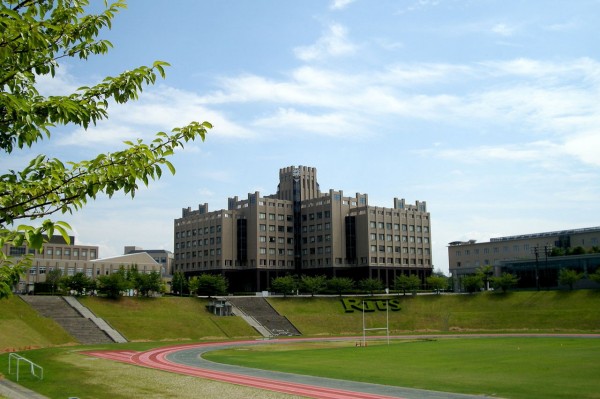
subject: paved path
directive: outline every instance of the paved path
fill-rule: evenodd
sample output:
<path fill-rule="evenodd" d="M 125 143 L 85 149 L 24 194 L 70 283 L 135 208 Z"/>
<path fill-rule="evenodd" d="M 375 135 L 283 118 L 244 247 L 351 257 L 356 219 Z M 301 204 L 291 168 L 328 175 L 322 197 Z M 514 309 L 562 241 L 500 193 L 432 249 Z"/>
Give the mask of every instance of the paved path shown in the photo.
<path fill-rule="evenodd" d="M 172 346 L 155 349 L 144 352 L 126 351 L 96 351 L 84 352 L 85 354 L 167 371 L 229 383 L 236 384 L 318 399 L 389 399 L 393 398 L 414 399 L 467 399 L 480 398 L 484 396 L 459 394 L 422 390 L 340 380 L 261 370 L 210 362 L 201 358 L 201 354 L 210 351 L 229 347 L 305 341 L 339 341 L 343 340 L 354 341 L 361 340 L 360 336 L 349 338 L 333 338 L 329 339 L 319 338 L 280 339 L 266 341 L 260 340 L 194 344 Z M 396 336 L 392 338 L 415 339 L 422 337 L 416 336 Z M 434 336 L 428 335 L 421 338 L 435 338 Z"/>

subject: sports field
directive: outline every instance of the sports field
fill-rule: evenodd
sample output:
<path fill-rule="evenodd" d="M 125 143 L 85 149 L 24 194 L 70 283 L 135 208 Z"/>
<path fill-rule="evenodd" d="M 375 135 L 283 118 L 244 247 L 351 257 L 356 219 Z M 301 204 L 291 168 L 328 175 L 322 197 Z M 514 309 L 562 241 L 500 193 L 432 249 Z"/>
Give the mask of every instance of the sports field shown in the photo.
<path fill-rule="evenodd" d="M 507 398 L 600 398 L 600 362 L 600 339 L 564 338 L 503 337 L 499 338 L 474 338 L 412 339 L 394 340 L 388 345 L 381 341 L 371 343 L 366 347 L 357 347 L 346 342 L 326 342 L 238 347 L 206 353 L 204 358 L 214 361 L 256 368 L 340 379 L 433 390 L 465 393 Z"/>
<path fill-rule="evenodd" d="M 205 354 L 208 359 L 258 368 L 335 378 L 440 391 L 467 393 L 506 398 L 600 398 L 600 384 L 597 377 L 600 372 L 600 338 L 530 338 L 524 337 L 462 338 L 407 338 L 400 340 L 392 340 L 389 346 L 384 342 L 369 342 L 368 347 L 355 347 L 357 340 L 325 342 L 309 342 L 289 341 L 284 344 L 248 345 Z M 21 383 L 51 398 L 62 398 L 66 392 L 69 396 L 113 399 L 137 397 L 154 398 L 249 398 L 253 397 L 290 398 L 288 395 L 225 384 L 208 379 L 175 374 L 104 359 L 92 358 L 82 353 L 83 347 L 33 350 L 27 355 L 38 363 L 46 365 L 44 382 L 25 377 Z M 108 345 L 87 350 L 112 350 L 147 351 L 160 346 L 155 343 Z M 6 355 L 0 357 L 0 367 L 6 368 Z"/>

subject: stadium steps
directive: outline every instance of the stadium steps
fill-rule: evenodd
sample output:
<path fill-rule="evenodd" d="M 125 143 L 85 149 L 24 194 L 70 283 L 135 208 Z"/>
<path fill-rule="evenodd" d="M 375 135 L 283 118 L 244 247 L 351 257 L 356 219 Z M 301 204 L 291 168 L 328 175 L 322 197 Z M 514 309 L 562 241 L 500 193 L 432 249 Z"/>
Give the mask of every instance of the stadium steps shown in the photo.
<path fill-rule="evenodd" d="M 85 317 L 69 304 L 63 297 L 57 296 L 41 296 L 24 295 L 19 296 L 42 316 L 50 318 L 57 322 L 61 327 L 81 344 L 94 344 L 111 343 L 116 342 L 92 320 Z"/>
<path fill-rule="evenodd" d="M 238 309 L 258 322 L 261 326 L 267 330 L 272 337 L 283 336 L 297 336 L 301 335 L 298 329 L 285 317 L 281 315 L 262 297 L 227 297 L 226 299 Z"/>

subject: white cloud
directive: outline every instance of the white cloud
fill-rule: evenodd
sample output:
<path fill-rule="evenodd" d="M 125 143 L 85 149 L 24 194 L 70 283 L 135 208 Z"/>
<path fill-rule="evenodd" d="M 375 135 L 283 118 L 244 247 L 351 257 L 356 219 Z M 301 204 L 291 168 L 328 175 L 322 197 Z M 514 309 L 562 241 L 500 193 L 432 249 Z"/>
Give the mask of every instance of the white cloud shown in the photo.
<path fill-rule="evenodd" d="M 317 115 L 298 111 L 293 109 L 288 109 L 280 108 L 274 115 L 256 120 L 254 126 L 282 131 L 303 131 L 322 134 L 328 136 L 351 136 L 362 131 L 356 127 L 359 125 L 351 122 L 347 119 L 349 115 L 338 113 L 333 113 Z"/>
<path fill-rule="evenodd" d="M 342 9 L 346 7 L 350 4 L 356 0 L 333 0 L 332 4 L 330 5 L 330 9 L 337 10 Z"/>
<path fill-rule="evenodd" d="M 507 37 L 511 36 L 515 33 L 516 29 L 515 27 L 502 23 L 498 23 L 493 26 L 491 30 L 493 33 L 502 36 Z"/>
<path fill-rule="evenodd" d="M 343 25 L 335 23 L 329 26 L 327 32 L 317 40 L 315 44 L 308 46 L 303 46 L 295 48 L 294 51 L 296 57 L 303 61 L 313 61 L 331 57 L 337 57 L 350 55 L 356 53 L 357 47 L 347 39 L 347 30 Z"/>
<path fill-rule="evenodd" d="M 147 89 L 142 93 L 137 101 L 124 104 L 113 104 L 108 107 L 109 118 L 99 122 L 97 126 L 92 126 L 86 131 L 82 129 L 75 129 L 68 134 L 60 137 L 56 142 L 60 145 L 91 147 L 122 147 L 122 142 L 126 140 L 134 141 L 140 138 L 147 141 L 153 139 L 156 132 L 161 131 L 169 132 L 176 127 L 182 127 L 193 121 L 210 121 L 214 127 L 208 133 L 208 137 L 221 138 L 231 137 L 244 138 L 253 138 L 253 133 L 246 128 L 230 120 L 222 113 L 209 108 L 202 104 L 201 97 L 193 93 L 175 89 L 165 86 L 160 86 Z M 189 143 L 187 148 L 193 148 L 193 144 Z"/>

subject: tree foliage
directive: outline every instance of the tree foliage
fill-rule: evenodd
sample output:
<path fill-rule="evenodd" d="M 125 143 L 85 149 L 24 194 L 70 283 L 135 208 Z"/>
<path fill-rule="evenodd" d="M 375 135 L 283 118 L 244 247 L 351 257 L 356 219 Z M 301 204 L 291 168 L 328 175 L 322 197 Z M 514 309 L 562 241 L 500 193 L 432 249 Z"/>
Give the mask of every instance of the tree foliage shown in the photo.
<path fill-rule="evenodd" d="M 116 76 L 110 76 L 95 85 L 81 87 L 69 95 L 42 95 L 39 89 L 40 77 L 53 78 L 62 61 L 70 59 L 86 60 L 91 56 L 105 54 L 113 46 L 110 42 L 98 37 L 103 29 L 110 29 L 113 17 L 125 4 L 124 0 L 106 3 L 104 10 L 95 15 L 87 13 L 88 0 L 53 1 L 35 0 L 5 0 L 0 5 L 0 149 L 7 155 L 33 147 L 36 143 L 51 138 L 53 128 L 65 125 L 75 125 L 87 128 L 108 117 L 109 104 L 121 104 L 137 99 L 144 87 L 155 83 L 158 77 L 164 78 L 168 63 L 162 61 L 128 70 Z M 65 160 L 39 155 L 30 160 L 22 170 L 9 170 L 0 176 L 0 249 L 5 244 L 20 246 L 24 244 L 33 249 L 40 250 L 45 242 L 56 232 L 62 234 L 68 244 L 70 225 L 49 218 L 31 225 L 16 223 L 22 220 L 29 222 L 46 218 L 55 214 L 73 213 L 101 194 L 111 196 L 118 192 L 134 196 L 140 184 L 148 185 L 151 180 L 160 179 L 165 167 L 171 174 L 176 171 L 167 158 L 186 143 L 199 138 L 204 140 L 207 130 L 213 127 L 207 122 L 192 122 L 185 126 L 173 128 L 170 133 L 158 132 L 150 143 L 139 140 L 127 141 L 123 149 L 84 160 Z M 0 253 L 0 297 L 6 296 L 7 288 L 29 263 L 27 258 L 12 262 L 5 253 Z"/>
<path fill-rule="evenodd" d="M 574 284 L 578 281 L 583 278 L 583 274 L 571 269 L 560 269 L 558 277 L 558 283 L 561 285 L 568 285 L 570 290 L 573 290 Z"/>
<path fill-rule="evenodd" d="M 105 295 L 109 298 L 115 299 L 118 298 L 126 291 L 130 288 L 130 284 L 126 277 L 126 273 L 124 267 L 121 267 L 118 271 L 110 274 L 106 275 L 99 276 L 96 280 L 96 287 L 99 293 Z"/>
<path fill-rule="evenodd" d="M 369 293 L 371 296 L 374 295 L 375 291 L 380 291 L 383 289 L 383 285 L 381 281 L 379 279 L 375 278 L 366 278 L 364 279 L 359 281 L 359 288 Z"/>
<path fill-rule="evenodd" d="M 354 286 L 354 282 L 351 278 L 345 277 L 333 277 L 326 282 L 328 289 L 334 291 L 340 296 L 345 292 L 351 290 Z"/>
<path fill-rule="evenodd" d="M 427 277 L 426 282 L 428 286 L 438 294 L 443 290 L 447 289 L 448 285 L 448 278 L 442 275 L 443 276 L 437 275 L 433 275 L 429 277 Z"/>
<path fill-rule="evenodd" d="M 298 283 L 295 277 L 290 275 L 278 277 L 272 279 L 271 284 L 271 290 L 275 292 L 282 293 L 284 297 L 295 292 L 298 288 Z"/>
<path fill-rule="evenodd" d="M 174 272 L 171 283 L 171 291 L 181 296 L 185 293 L 189 293 L 189 281 L 185 277 L 184 272 Z M 196 290 L 197 292 L 197 287 Z"/>
<path fill-rule="evenodd" d="M 95 281 L 88 277 L 82 272 L 78 272 L 71 276 L 65 276 L 61 278 L 59 283 L 63 289 L 62 290 L 75 292 L 76 295 L 84 295 L 87 291 L 95 289 L 96 286 Z"/>
<path fill-rule="evenodd" d="M 62 269 L 58 268 L 54 268 L 54 269 L 48 271 L 46 275 L 46 282 L 51 288 L 52 295 L 54 295 L 55 290 L 58 285 L 60 280 L 62 277 Z"/>
<path fill-rule="evenodd" d="M 399 291 L 402 291 L 405 296 L 407 291 L 415 293 L 417 289 L 419 289 L 421 285 L 421 281 L 418 276 L 414 274 L 410 275 L 401 274 L 395 277 L 394 284 L 394 288 Z"/>
<path fill-rule="evenodd" d="M 513 274 L 504 272 L 498 277 L 492 277 L 490 280 L 494 289 L 500 289 L 504 292 L 507 292 L 511 288 L 518 284 L 519 278 Z"/>
<path fill-rule="evenodd" d="M 464 290 L 469 293 L 473 293 L 482 289 L 484 285 L 483 278 L 481 274 L 475 274 L 473 275 L 467 275 L 461 278 L 462 283 Z"/>
<path fill-rule="evenodd" d="M 320 276 L 311 276 L 303 275 L 300 281 L 301 289 L 306 292 L 310 293 L 312 297 L 313 296 L 323 291 L 327 286 L 327 277 L 322 275 Z"/>
<path fill-rule="evenodd" d="M 197 295 L 204 295 L 210 297 L 220 295 L 226 295 L 228 288 L 228 280 L 222 275 L 203 273 L 198 278 L 198 282 Z"/>

